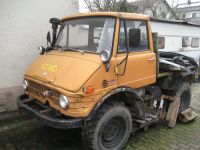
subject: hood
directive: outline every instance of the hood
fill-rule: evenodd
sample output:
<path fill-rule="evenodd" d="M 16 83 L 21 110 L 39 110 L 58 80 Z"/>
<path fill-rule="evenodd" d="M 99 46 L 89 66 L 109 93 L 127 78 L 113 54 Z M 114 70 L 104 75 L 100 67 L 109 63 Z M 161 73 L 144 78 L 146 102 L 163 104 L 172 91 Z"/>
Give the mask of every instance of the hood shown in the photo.
<path fill-rule="evenodd" d="M 86 82 L 98 68 L 100 68 L 101 64 L 93 61 L 90 61 L 90 57 L 88 55 L 92 55 L 93 54 L 84 54 L 85 56 L 85 60 L 84 58 L 83 60 L 84 56 L 79 57 L 75 57 L 72 55 L 62 55 L 50 54 L 46 54 L 39 57 L 32 63 L 28 69 L 25 74 L 25 76 L 33 78 L 41 81 L 61 88 L 71 92 L 77 92 Z M 95 59 L 99 59 L 98 55 L 94 56 L 94 53 L 91 57 L 98 57 Z"/>

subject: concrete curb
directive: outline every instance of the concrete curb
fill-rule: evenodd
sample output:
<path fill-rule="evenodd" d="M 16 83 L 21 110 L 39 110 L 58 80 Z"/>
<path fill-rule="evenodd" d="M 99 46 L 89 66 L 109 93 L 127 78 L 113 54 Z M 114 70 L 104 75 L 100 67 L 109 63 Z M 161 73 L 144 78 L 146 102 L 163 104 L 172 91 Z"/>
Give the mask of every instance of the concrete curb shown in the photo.
<path fill-rule="evenodd" d="M 23 113 L 21 113 L 17 110 L 18 111 L 4 112 L 0 113 L 0 124 L 3 122 L 8 122 L 12 120 L 17 120 L 21 121 L 25 120 L 29 120 L 32 118 L 28 115 Z"/>

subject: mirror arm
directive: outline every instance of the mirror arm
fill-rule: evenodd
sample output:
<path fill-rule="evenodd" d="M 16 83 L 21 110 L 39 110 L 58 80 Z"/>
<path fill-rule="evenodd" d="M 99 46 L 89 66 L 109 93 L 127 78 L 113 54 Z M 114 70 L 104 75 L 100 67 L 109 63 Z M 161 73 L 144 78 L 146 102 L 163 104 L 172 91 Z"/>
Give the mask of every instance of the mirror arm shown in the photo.
<path fill-rule="evenodd" d="M 124 63 L 125 60 L 125 64 L 124 69 L 122 74 L 118 74 L 116 75 L 123 76 L 125 74 L 126 70 L 127 64 L 129 53 L 128 41 L 128 37 L 127 32 L 126 22 L 124 20 L 124 25 L 125 35 L 126 49 L 126 56 L 118 65 L 117 63 L 117 67 Z"/>
<path fill-rule="evenodd" d="M 58 26 L 55 26 L 55 24 L 52 24 L 53 33 L 52 34 L 52 40 L 51 47 L 53 47 L 54 46 L 56 41 L 57 31 Z"/>
<path fill-rule="evenodd" d="M 106 72 L 108 72 L 110 68 L 110 64 L 108 62 L 106 65 L 105 63 L 105 68 Z"/>
<path fill-rule="evenodd" d="M 50 46 L 46 47 L 45 52 L 48 52 L 52 50 L 52 47 L 48 47 Z"/>

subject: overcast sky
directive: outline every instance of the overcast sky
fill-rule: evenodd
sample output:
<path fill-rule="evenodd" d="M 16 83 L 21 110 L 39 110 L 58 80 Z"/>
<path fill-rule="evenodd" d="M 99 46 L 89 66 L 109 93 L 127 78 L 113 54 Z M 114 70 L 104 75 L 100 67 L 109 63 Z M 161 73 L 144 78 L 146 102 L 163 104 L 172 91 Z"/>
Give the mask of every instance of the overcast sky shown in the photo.
<path fill-rule="evenodd" d="M 84 0 L 79 0 L 80 12 L 84 12 L 87 11 L 87 8 L 84 2 Z M 176 4 L 181 3 L 186 3 L 189 1 L 187 0 L 175 0 Z M 174 0 L 167 0 L 167 2 L 171 5 Z M 200 0 L 191 0 L 191 2 L 195 2 L 199 1 L 200 3 Z M 135 1 L 133 0 L 127 0 L 130 1 Z"/>

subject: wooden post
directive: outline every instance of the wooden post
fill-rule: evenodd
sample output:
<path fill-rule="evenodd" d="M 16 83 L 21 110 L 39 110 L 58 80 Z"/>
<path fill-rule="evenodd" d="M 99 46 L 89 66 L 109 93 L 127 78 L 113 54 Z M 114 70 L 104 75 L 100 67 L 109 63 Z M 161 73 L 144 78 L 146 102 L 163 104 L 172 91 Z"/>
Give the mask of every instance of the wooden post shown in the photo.
<path fill-rule="evenodd" d="M 168 127 L 172 128 L 175 127 L 179 111 L 180 103 L 180 98 L 176 97 L 169 96 L 163 95 L 162 94 L 162 99 L 169 100 L 170 102 L 168 110 L 167 109 L 166 121 L 168 121 Z"/>

